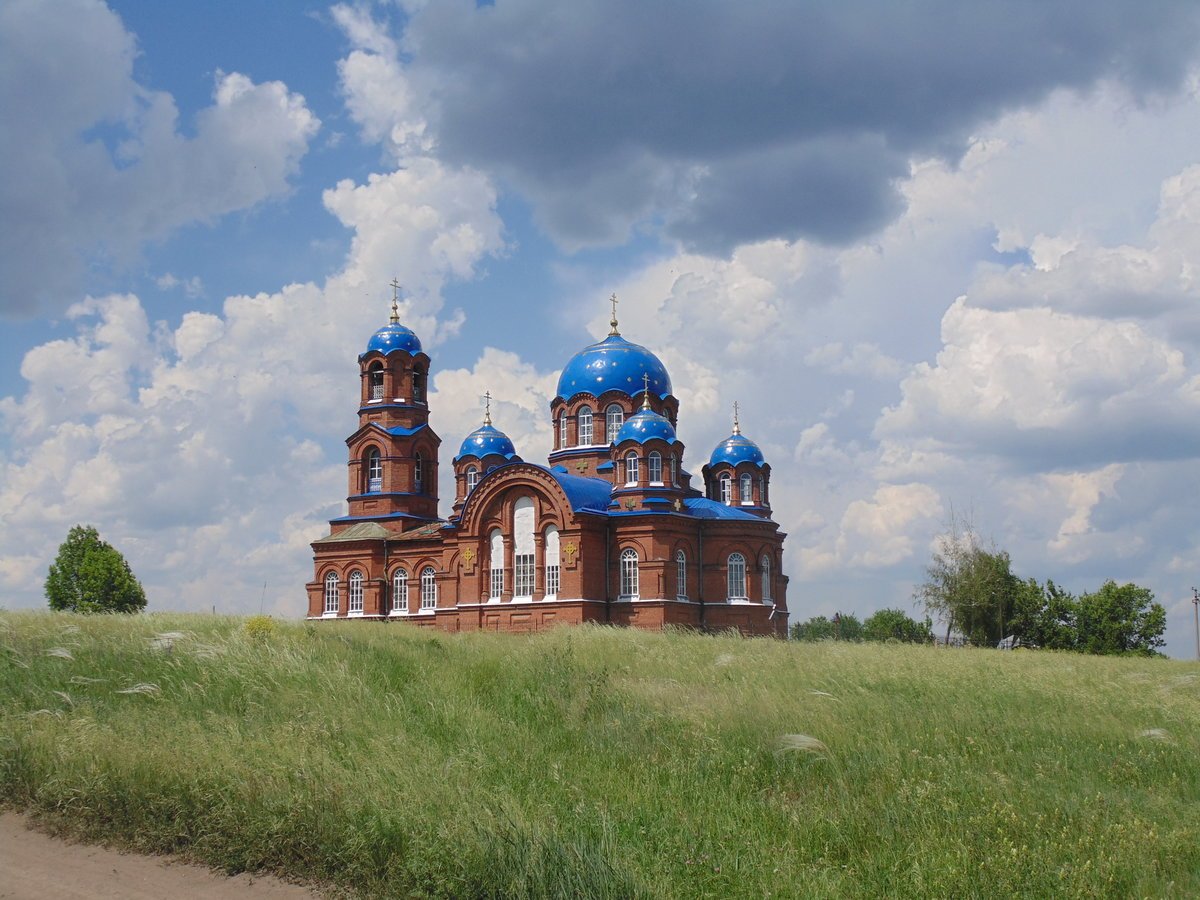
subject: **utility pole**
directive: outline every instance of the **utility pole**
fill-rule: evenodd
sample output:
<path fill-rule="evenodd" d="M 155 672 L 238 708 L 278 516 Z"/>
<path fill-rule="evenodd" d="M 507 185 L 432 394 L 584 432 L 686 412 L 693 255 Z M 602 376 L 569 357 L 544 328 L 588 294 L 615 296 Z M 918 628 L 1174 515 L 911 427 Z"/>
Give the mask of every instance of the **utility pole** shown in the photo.
<path fill-rule="evenodd" d="M 1193 599 L 1196 634 L 1196 639 L 1197 659 L 1200 660 L 1200 592 L 1193 586 Z"/>

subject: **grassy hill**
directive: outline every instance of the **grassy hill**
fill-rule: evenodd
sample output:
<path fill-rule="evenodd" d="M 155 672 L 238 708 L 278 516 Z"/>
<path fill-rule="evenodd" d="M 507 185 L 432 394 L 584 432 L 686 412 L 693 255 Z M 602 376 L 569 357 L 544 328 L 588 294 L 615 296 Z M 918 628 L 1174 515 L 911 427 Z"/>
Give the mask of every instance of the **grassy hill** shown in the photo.
<path fill-rule="evenodd" d="M 144 850 L 180 852 L 228 870 L 263 869 L 344 886 L 364 895 L 529 896 L 798 896 L 1200 895 L 1200 665 L 1173 661 L 877 645 L 809 644 L 588 628 L 532 636 L 426 634 L 402 625 L 281 625 L 254 635 L 241 619 L 164 615 L 111 618 L 0 612 L 0 802 L 36 811 L 51 827 Z"/>

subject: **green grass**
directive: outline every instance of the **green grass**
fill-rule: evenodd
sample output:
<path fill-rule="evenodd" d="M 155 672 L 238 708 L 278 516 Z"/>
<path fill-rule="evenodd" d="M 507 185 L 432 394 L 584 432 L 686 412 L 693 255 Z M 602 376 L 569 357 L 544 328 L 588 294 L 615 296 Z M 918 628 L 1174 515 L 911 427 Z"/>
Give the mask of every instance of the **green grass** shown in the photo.
<path fill-rule="evenodd" d="M 433 635 L 395 624 L 246 625 L 241 619 L 158 615 L 93 617 L 0 613 L 0 803 L 33 811 L 51 828 L 153 852 L 177 852 L 231 871 L 268 870 L 373 896 L 535 897 L 922 896 L 1200 896 L 1200 665 L 1172 661 L 878 645 L 807 644 L 596 628 L 562 629 L 535 636 Z"/>

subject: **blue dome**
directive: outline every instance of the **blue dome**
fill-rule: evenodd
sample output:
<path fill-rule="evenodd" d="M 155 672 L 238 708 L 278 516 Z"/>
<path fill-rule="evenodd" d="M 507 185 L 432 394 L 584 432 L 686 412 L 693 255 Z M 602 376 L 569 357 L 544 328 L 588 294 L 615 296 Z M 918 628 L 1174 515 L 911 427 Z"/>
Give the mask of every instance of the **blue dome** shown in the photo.
<path fill-rule="evenodd" d="M 624 422 L 617 435 L 614 443 L 619 444 L 627 440 L 633 440 L 639 443 L 644 443 L 651 439 L 660 439 L 670 443 L 677 442 L 676 433 L 669 420 L 652 410 L 643 409 Z"/>
<path fill-rule="evenodd" d="M 754 442 L 739 433 L 733 433 L 713 450 L 708 466 L 715 466 L 721 463 L 727 463 L 734 466 L 743 462 L 751 462 L 759 466 L 764 465 L 765 461 L 762 452 Z"/>
<path fill-rule="evenodd" d="M 599 342 L 588 346 L 573 356 L 562 371 L 558 384 L 557 396 L 568 400 L 578 393 L 587 392 L 597 396 L 609 390 L 619 390 L 631 395 L 640 393 L 644 388 L 643 375 L 649 375 L 649 389 L 661 398 L 672 393 L 671 381 L 663 363 L 649 349 L 627 341 L 617 333 Z"/>
<path fill-rule="evenodd" d="M 421 342 L 414 332 L 398 322 L 390 322 L 374 333 L 369 342 L 365 354 L 377 351 L 387 355 L 394 351 L 403 350 L 413 354 L 422 352 Z"/>
<path fill-rule="evenodd" d="M 516 455 L 514 445 L 505 434 L 489 424 L 485 424 L 468 435 L 462 443 L 458 454 L 454 460 L 469 456 L 480 458 L 493 454 L 498 454 L 509 460 Z"/>

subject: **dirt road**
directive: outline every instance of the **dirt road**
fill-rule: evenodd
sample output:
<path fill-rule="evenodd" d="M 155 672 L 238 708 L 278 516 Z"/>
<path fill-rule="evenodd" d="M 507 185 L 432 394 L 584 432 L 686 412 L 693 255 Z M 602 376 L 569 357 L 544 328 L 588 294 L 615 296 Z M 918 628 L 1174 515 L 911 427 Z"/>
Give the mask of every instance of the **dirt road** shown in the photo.
<path fill-rule="evenodd" d="M 198 900 L 312 900 L 318 895 L 309 890 L 269 877 L 242 875 L 230 878 L 205 868 L 173 862 L 167 858 L 127 854 L 95 846 L 68 843 L 29 829 L 23 816 L 6 811 L 0 815 L 0 900 L 157 900 L 191 898 Z"/>

